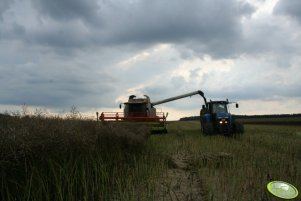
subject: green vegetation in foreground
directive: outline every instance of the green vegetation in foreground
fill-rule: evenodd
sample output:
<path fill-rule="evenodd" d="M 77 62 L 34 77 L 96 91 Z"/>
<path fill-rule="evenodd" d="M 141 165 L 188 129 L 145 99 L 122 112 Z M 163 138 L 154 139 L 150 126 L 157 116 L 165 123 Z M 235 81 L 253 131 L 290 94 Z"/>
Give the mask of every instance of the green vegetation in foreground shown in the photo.
<path fill-rule="evenodd" d="M 246 125 L 246 134 L 234 138 L 219 136 L 201 136 L 199 122 L 168 122 L 169 134 L 148 136 L 149 130 L 142 126 L 102 124 L 93 121 L 34 118 L 23 118 L 1 117 L 0 122 L 0 163 L 1 169 L 0 176 L 0 200 L 88 200 L 98 200 L 102 201 L 113 200 L 135 201 L 140 200 L 170 200 L 169 195 L 173 192 L 172 188 L 162 189 L 162 183 L 169 178 L 168 169 L 174 168 L 172 156 L 186 152 L 191 171 L 195 172 L 202 182 L 201 191 L 206 193 L 202 200 L 232 200 L 278 200 L 266 191 L 266 184 L 271 180 L 282 180 L 293 184 L 297 189 L 301 191 L 301 127 L 283 126 Z"/>
<path fill-rule="evenodd" d="M 244 135 L 233 138 L 218 136 L 200 136 L 197 131 L 199 127 L 198 122 L 178 122 L 169 126 L 175 130 L 171 135 L 178 135 L 176 140 L 181 142 L 179 148 L 185 150 L 190 153 L 192 166 L 197 172 L 207 189 L 208 195 L 208 199 L 217 201 L 224 200 L 279 200 L 267 192 L 266 186 L 270 180 L 281 180 L 291 183 L 301 190 L 301 127 L 293 126 L 276 126 L 254 125 L 246 125 L 246 131 Z"/>

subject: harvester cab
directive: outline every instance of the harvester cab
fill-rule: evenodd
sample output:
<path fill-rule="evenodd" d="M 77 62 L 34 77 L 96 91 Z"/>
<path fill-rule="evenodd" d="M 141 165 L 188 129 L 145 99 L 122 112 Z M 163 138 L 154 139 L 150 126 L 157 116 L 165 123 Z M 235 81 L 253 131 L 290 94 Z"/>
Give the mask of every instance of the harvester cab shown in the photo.
<path fill-rule="evenodd" d="M 234 102 L 229 102 L 228 100 L 224 101 L 213 101 L 209 100 L 211 101 L 204 103 L 206 104 L 202 106 L 202 108 L 200 112 L 200 116 L 202 132 L 205 134 L 209 134 L 210 135 L 216 133 L 218 133 L 226 135 L 230 135 L 236 133 L 242 133 L 244 132 L 244 128 L 242 124 L 241 123 L 236 121 L 229 111 L 228 105 L 231 104 L 235 103 L 236 108 L 240 107 L 239 106 L 238 103 Z"/>
<path fill-rule="evenodd" d="M 143 95 L 146 97 L 144 98 L 136 98 L 136 96 L 134 95 L 130 95 L 132 96 L 129 96 L 128 102 L 123 103 L 124 105 L 124 117 L 155 117 L 156 115 L 156 110 L 152 105 L 150 101 L 150 99 L 147 95 Z M 120 103 L 120 108 L 122 108 L 121 105 Z"/>

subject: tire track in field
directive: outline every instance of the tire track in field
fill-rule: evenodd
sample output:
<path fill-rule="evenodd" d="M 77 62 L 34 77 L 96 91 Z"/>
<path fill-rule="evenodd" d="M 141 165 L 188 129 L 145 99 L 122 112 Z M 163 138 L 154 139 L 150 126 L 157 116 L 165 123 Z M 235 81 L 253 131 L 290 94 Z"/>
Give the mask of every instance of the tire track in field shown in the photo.
<path fill-rule="evenodd" d="M 171 168 L 167 170 L 167 174 L 165 180 L 160 184 L 163 190 L 159 200 L 163 201 L 204 201 L 208 200 L 208 193 L 204 184 L 197 174 L 197 171 L 193 169 L 191 157 L 190 158 L 189 154 L 179 149 L 180 152 L 171 157 L 172 163 Z"/>

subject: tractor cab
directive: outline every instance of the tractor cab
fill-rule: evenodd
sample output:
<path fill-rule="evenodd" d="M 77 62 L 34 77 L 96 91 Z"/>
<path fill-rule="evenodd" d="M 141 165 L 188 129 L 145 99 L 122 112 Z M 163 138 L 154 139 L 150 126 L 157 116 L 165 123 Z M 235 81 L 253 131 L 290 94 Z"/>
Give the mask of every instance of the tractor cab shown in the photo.
<path fill-rule="evenodd" d="M 227 113 L 228 111 L 228 106 L 227 108 L 228 102 L 226 101 L 209 101 L 211 102 L 207 103 L 207 108 L 209 108 L 210 113 L 216 114 L 219 113 Z"/>

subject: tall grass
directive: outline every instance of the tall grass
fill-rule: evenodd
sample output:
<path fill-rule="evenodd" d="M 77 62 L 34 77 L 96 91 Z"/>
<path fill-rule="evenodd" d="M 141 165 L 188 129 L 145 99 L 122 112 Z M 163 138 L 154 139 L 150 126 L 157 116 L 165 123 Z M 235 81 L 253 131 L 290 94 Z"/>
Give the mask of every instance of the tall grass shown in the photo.
<path fill-rule="evenodd" d="M 146 144 L 149 130 L 146 126 L 126 125 L 104 125 L 94 121 L 64 120 L 57 118 L 41 118 L 29 117 L 21 118 L 17 117 L 1 116 L 0 125 L 0 151 L 1 155 L 0 162 L 1 167 L 0 178 L 0 200 L 124 200 L 135 200 L 136 196 L 151 197 L 155 188 L 151 178 L 159 177 L 158 172 L 164 162 L 161 157 L 157 158 L 150 151 L 153 145 L 150 143 Z"/>

